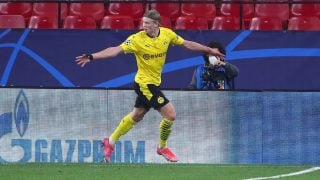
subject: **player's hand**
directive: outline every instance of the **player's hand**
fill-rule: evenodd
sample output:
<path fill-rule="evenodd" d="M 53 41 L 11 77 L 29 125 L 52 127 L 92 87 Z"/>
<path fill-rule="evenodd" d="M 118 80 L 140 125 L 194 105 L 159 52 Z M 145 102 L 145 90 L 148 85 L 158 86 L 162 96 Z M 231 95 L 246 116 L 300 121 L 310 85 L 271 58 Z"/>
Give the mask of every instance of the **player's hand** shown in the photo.
<path fill-rule="evenodd" d="M 224 59 L 225 55 L 220 52 L 218 48 L 210 48 L 210 54 L 216 56 L 217 56 L 221 59 Z"/>
<path fill-rule="evenodd" d="M 92 60 L 91 57 L 92 59 L 92 55 L 90 54 L 82 54 L 81 56 L 77 56 L 75 62 L 76 60 L 77 64 L 81 66 L 82 67 L 83 67 Z"/>

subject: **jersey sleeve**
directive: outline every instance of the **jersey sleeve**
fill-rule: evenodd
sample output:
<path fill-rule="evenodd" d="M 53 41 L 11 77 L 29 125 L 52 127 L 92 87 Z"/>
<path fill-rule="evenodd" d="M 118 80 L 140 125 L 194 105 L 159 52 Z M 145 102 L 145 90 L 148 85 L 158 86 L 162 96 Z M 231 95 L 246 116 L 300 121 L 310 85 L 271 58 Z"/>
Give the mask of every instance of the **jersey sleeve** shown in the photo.
<path fill-rule="evenodd" d="M 170 30 L 171 42 L 170 44 L 173 45 L 179 45 L 183 44 L 184 40 L 181 36 L 177 35 L 174 31 Z"/>
<path fill-rule="evenodd" d="M 137 48 L 138 49 L 136 45 L 135 39 L 135 35 L 132 35 L 128 37 L 120 46 L 124 51 L 124 53 L 133 53 L 137 52 Z"/>

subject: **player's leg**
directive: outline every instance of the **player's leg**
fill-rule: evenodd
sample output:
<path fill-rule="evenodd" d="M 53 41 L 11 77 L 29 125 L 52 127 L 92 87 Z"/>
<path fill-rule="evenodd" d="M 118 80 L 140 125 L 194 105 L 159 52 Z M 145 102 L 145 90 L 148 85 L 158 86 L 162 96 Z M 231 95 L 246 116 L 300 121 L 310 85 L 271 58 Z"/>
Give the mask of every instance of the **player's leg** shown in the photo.
<path fill-rule="evenodd" d="M 137 97 L 135 102 L 134 109 L 122 119 L 117 127 L 113 132 L 109 138 L 105 138 L 103 141 L 105 155 L 105 159 L 108 163 L 110 161 L 110 157 L 112 152 L 113 152 L 114 148 L 113 148 L 116 141 L 118 141 L 120 137 L 128 132 L 133 128 L 136 123 L 142 120 L 145 114 L 149 111 L 150 107 L 149 103 L 147 99 L 143 94 L 140 89 L 141 89 L 139 85 L 140 84 L 135 84 L 134 89 L 138 96 Z"/>
<path fill-rule="evenodd" d="M 177 157 L 173 154 L 167 146 L 167 141 L 171 132 L 171 128 L 176 117 L 176 112 L 173 106 L 160 90 L 159 86 L 152 85 L 148 85 L 148 88 L 152 96 L 150 99 L 150 103 L 153 108 L 157 110 L 162 115 L 163 119 L 161 120 L 160 127 L 160 132 L 159 145 L 157 148 L 157 153 L 163 156 L 168 160 L 174 162 L 178 161 Z"/>
<path fill-rule="evenodd" d="M 114 150 L 114 146 L 115 142 L 119 140 L 120 137 L 128 132 L 133 128 L 136 123 L 143 119 L 143 118 L 147 111 L 144 107 L 137 108 L 135 107 L 132 112 L 123 117 L 119 124 L 113 132 L 109 138 L 105 138 L 103 141 L 105 157 L 106 162 L 110 162 L 110 158 L 111 154 Z"/>
<path fill-rule="evenodd" d="M 132 112 L 131 112 L 124 117 L 123 118 L 120 122 L 118 126 L 114 131 L 109 138 L 109 141 L 111 145 L 114 145 L 116 141 L 118 141 L 121 136 L 125 134 L 132 129 L 134 125 L 138 122 L 142 120 L 147 111 L 143 107 L 137 108 L 135 107 Z"/>
<path fill-rule="evenodd" d="M 160 127 L 160 133 L 159 144 L 157 148 L 157 152 L 158 154 L 163 156 L 169 161 L 174 162 L 178 161 L 178 159 L 176 155 L 167 147 L 167 141 L 171 133 L 171 129 L 174 121 L 176 117 L 176 112 L 172 104 L 170 103 L 169 103 L 162 107 L 158 110 L 161 115 L 162 115 L 163 119 L 161 120 Z"/>
<path fill-rule="evenodd" d="M 160 134 L 159 147 L 162 148 L 166 147 L 167 145 L 167 141 L 169 137 L 171 132 L 171 128 L 176 117 L 176 112 L 172 104 L 170 103 L 169 103 L 162 107 L 158 110 L 161 115 L 162 115 L 163 119 L 161 120 L 160 127 Z"/>

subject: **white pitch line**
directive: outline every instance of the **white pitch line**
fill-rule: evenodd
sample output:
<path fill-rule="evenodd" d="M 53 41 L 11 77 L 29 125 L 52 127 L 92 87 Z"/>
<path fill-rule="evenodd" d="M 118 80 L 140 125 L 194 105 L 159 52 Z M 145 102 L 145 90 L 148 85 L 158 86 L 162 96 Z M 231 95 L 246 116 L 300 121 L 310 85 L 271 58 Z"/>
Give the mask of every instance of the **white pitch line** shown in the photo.
<path fill-rule="evenodd" d="M 284 177 L 293 176 L 309 173 L 315 171 L 320 170 L 320 167 L 315 167 L 307 169 L 304 170 L 291 173 L 278 175 L 274 176 L 266 177 L 259 177 L 255 178 L 243 179 L 246 180 L 258 180 L 271 179 L 275 179 Z"/>

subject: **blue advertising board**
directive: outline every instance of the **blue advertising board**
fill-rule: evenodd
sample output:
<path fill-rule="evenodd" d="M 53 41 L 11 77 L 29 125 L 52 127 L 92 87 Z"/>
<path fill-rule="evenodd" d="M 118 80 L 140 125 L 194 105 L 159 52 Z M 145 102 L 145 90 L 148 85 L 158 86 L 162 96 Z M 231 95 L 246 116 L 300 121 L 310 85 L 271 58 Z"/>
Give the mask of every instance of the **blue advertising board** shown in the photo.
<path fill-rule="evenodd" d="M 95 52 L 110 46 L 116 46 L 123 42 L 129 35 L 138 31 L 123 30 L 119 31 L 113 30 L 64 30 L 0 29 L 0 86 L 45 87 L 74 87 L 131 88 L 136 70 L 136 63 L 133 55 L 120 55 L 114 58 L 91 63 L 82 68 L 75 63 L 75 57 L 82 54 Z M 319 59 L 320 53 L 320 42 L 317 38 L 320 32 L 280 31 L 180 31 L 175 31 L 184 38 L 205 44 L 213 40 L 222 42 L 226 46 L 227 52 L 227 60 L 240 68 L 240 75 L 235 79 L 236 89 L 253 90 L 320 90 L 320 78 L 318 78 L 320 63 Z M 203 62 L 201 53 L 187 50 L 180 47 L 172 47 L 167 54 L 167 60 L 163 71 L 162 88 L 166 89 L 182 89 L 187 88 L 195 68 Z"/>

